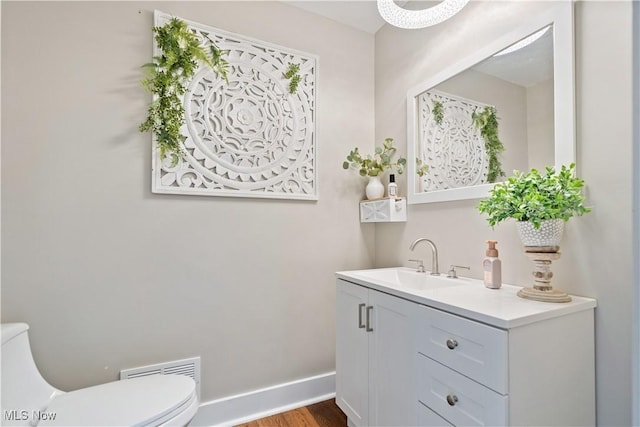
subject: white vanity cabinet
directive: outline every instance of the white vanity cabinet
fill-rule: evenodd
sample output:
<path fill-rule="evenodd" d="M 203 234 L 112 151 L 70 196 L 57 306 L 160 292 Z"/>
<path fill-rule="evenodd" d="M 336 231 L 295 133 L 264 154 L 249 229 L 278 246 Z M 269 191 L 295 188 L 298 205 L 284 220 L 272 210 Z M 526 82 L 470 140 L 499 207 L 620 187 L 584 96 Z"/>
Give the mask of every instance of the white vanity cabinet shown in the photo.
<path fill-rule="evenodd" d="M 378 282 L 368 282 L 355 272 L 340 272 L 337 282 L 336 402 L 348 417 L 350 425 L 499 426 L 591 426 L 595 421 L 594 299 L 575 297 L 566 305 L 525 300 L 515 296 L 519 287 L 505 285 L 499 290 L 487 290 L 481 283 L 430 290 L 412 291 Z"/>
<path fill-rule="evenodd" d="M 415 425 L 415 406 L 413 382 L 415 377 L 415 372 L 412 368 L 414 359 L 412 310 L 416 304 L 405 300 L 338 279 L 337 288 L 336 329 L 336 403 L 347 415 L 351 425 L 362 426 L 370 425 L 385 426 Z"/>
<path fill-rule="evenodd" d="M 418 411 L 429 409 L 453 425 L 478 426 L 486 425 L 585 426 L 595 425 L 594 317 L 592 308 L 504 330 L 421 305 L 417 313 L 416 357 Z"/>
<path fill-rule="evenodd" d="M 424 410 L 423 405 L 442 417 L 453 425 L 480 425 L 503 426 L 508 424 L 508 348 L 508 332 L 503 330 L 472 321 L 421 305 L 417 312 L 416 344 L 417 348 L 416 358 L 418 411 Z"/>

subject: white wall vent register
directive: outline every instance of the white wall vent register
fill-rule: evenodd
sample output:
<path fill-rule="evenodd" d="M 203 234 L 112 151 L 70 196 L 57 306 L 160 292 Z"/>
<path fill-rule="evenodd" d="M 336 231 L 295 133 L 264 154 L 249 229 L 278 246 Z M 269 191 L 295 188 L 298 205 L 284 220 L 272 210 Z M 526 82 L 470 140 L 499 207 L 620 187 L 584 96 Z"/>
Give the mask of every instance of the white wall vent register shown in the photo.
<path fill-rule="evenodd" d="M 151 365 L 123 370 L 120 371 L 120 380 L 124 380 L 132 378 L 157 375 L 169 375 L 173 374 L 180 375 L 184 375 L 190 377 L 195 381 L 197 394 L 200 398 L 200 385 L 201 361 L 200 357 L 178 360 Z"/>

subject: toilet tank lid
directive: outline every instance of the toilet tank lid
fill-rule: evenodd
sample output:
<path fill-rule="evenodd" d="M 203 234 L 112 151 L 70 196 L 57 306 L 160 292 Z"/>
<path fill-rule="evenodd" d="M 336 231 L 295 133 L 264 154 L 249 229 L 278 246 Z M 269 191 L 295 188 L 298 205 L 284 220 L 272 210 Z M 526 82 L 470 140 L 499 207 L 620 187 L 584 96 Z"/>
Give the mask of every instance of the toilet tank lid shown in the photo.
<path fill-rule="evenodd" d="M 1 340 L 3 345 L 15 337 L 28 330 L 29 328 L 28 324 L 24 323 L 3 323 L 1 326 Z"/>

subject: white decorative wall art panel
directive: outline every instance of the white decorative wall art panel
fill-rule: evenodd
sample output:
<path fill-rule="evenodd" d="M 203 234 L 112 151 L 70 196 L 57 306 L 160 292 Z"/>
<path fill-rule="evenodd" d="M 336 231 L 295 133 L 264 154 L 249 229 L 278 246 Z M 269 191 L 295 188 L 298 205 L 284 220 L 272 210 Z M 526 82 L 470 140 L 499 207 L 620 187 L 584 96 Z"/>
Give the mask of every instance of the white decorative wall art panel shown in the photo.
<path fill-rule="evenodd" d="M 423 192 L 470 186 L 487 183 L 488 161 L 484 140 L 472 120 L 473 112 L 482 110 L 489 105 L 435 90 L 431 90 L 420 94 L 418 98 L 419 118 L 418 125 L 419 138 L 418 157 L 425 164 L 429 166 L 429 170 L 421 179 L 421 191 Z M 438 101 L 442 106 L 442 121 L 438 124 L 433 113 L 433 108 Z"/>
<path fill-rule="evenodd" d="M 161 159 L 154 145 L 152 186 L 155 193 L 299 199 L 317 200 L 316 122 L 317 60 L 315 56 L 184 20 L 207 48 L 213 41 L 222 51 L 227 51 L 228 71 L 228 82 L 207 67 L 201 67 L 190 83 L 184 98 L 186 124 L 181 130 L 184 140 L 185 157 L 173 165 L 172 159 Z M 291 63 L 299 65 L 300 82 L 295 93 L 289 93 L 289 80 L 283 77 Z M 171 19 L 171 15 L 155 11 L 155 26 L 162 26 Z"/>

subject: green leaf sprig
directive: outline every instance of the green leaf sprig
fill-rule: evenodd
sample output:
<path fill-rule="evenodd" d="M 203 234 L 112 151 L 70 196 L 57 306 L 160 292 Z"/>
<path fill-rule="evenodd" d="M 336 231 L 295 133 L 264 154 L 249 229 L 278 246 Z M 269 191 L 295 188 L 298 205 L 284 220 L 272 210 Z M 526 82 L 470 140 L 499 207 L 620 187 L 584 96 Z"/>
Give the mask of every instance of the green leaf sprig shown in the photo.
<path fill-rule="evenodd" d="M 150 131 L 155 135 L 162 159 L 171 156 L 175 165 L 184 155 L 183 142 L 184 138 L 180 133 L 180 129 L 185 120 L 185 114 L 182 98 L 186 90 L 189 81 L 196 71 L 200 62 L 206 64 L 216 72 L 228 83 L 227 71 L 229 65 L 225 57 L 226 53 L 212 43 L 209 52 L 202 46 L 194 33 L 190 31 L 186 23 L 179 19 L 174 17 L 165 25 L 153 28 L 157 45 L 162 52 L 160 56 L 155 56 L 152 63 L 143 65 L 149 72 L 142 82 L 143 88 L 157 96 L 149 107 L 147 118 L 139 127 L 140 132 Z"/>
<path fill-rule="evenodd" d="M 393 145 L 393 138 L 386 138 L 382 146 L 376 146 L 374 156 L 368 155 L 364 157 L 360 154 L 358 147 L 352 149 L 343 164 L 343 169 L 356 168 L 361 176 L 377 176 L 388 169 L 395 168 L 399 175 L 403 173 L 406 166 L 406 158 L 400 157 L 394 163 L 393 158 L 396 153 L 396 149 Z"/>
<path fill-rule="evenodd" d="M 558 173 L 551 167 L 546 167 L 546 171 L 543 175 L 535 168 L 525 174 L 514 170 L 514 176 L 503 182 L 497 183 L 490 192 L 490 196 L 486 199 L 481 200 L 477 207 L 480 212 L 488 215 L 487 220 L 492 227 L 500 222 L 510 218 L 520 221 L 531 222 L 536 229 L 540 227 L 541 221 L 560 219 L 566 221 L 574 215 L 580 216 L 591 211 L 584 204 L 584 198 L 582 191 L 585 182 L 574 175 L 575 165 L 573 162 L 569 167 L 563 165 Z"/>
<path fill-rule="evenodd" d="M 285 78 L 290 80 L 289 85 L 289 93 L 293 95 L 296 91 L 302 77 L 299 74 L 300 68 L 299 64 L 294 64 L 292 62 L 284 75 Z"/>
<path fill-rule="evenodd" d="M 442 124 L 443 119 L 444 117 L 443 106 L 442 102 L 436 101 L 434 101 L 433 104 L 432 114 L 435 121 L 438 125 Z"/>
<path fill-rule="evenodd" d="M 416 158 L 416 174 L 421 177 L 425 175 L 428 171 L 429 170 L 429 166 L 425 164 L 423 164 L 422 160 L 418 158 Z"/>
<path fill-rule="evenodd" d="M 480 131 L 485 143 L 485 149 L 489 160 L 487 178 L 487 182 L 491 183 L 496 182 L 498 178 L 505 176 L 500 160 L 498 156 L 505 150 L 503 143 L 500 140 L 498 134 L 498 120 L 496 108 L 492 106 L 488 106 L 480 111 L 476 111 L 472 113 L 472 120 L 474 124 Z"/>

